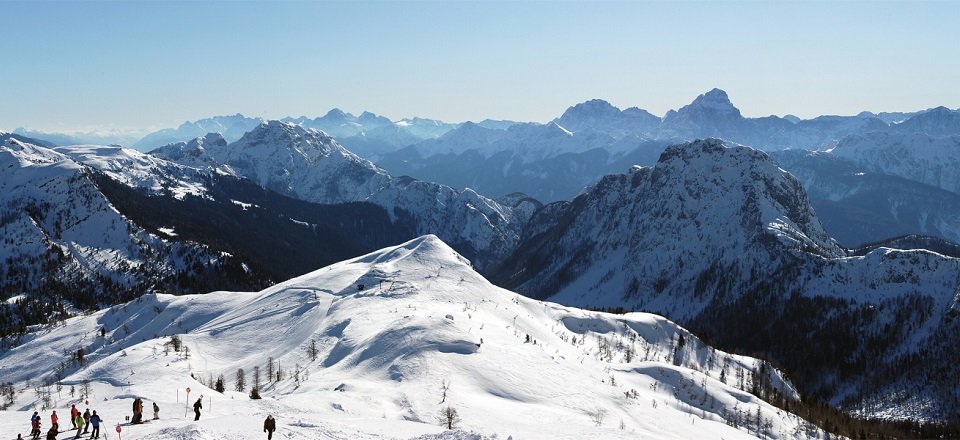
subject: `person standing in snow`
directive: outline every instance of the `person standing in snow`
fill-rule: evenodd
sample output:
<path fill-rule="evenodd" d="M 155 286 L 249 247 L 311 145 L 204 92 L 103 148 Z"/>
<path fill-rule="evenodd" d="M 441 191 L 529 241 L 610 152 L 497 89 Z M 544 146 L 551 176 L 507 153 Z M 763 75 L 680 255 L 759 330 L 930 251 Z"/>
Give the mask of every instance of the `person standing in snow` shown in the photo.
<path fill-rule="evenodd" d="M 271 440 L 273 432 L 276 430 L 276 422 L 272 415 L 268 415 L 264 422 L 264 432 L 268 433 L 267 440 Z"/>
<path fill-rule="evenodd" d="M 75 437 L 73 438 L 78 438 L 80 437 L 82 433 L 81 431 L 85 424 L 84 418 L 79 414 L 75 417 L 74 421 L 77 428 L 77 433 Z"/>
<path fill-rule="evenodd" d="M 201 414 L 200 411 L 202 408 L 202 400 L 203 396 L 201 395 L 198 399 L 193 406 L 195 411 L 195 421 L 199 420 Z"/>
<path fill-rule="evenodd" d="M 153 420 L 157 420 L 159 417 L 159 407 L 157 403 L 155 402 L 153 402 L 153 409 L 154 413 Z"/>
<path fill-rule="evenodd" d="M 78 426 L 76 423 L 77 416 L 81 413 L 79 411 L 76 407 L 76 405 L 72 405 L 70 415 L 71 422 L 73 426 L 73 428 L 78 428 Z"/>
<path fill-rule="evenodd" d="M 101 418 L 94 409 L 90 418 L 89 422 L 92 426 L 91 438 L 99 439 L 100 434 L 100 430 Z"/>
<path fill-rule="evenodd" d="M 85 434 L 88 432 L 89 428 L 89 420 L 91 416 L 89 408 L 86 408 L 83 414 L 84 424 L 84 428 L 83 433 Z"/>
<path fill-rule="evenodd" d="M 133 416 L 131 420 L 131 424 L 137 424 L 142 423 L 142 418 L 143 404 L 141 398 L 136 398 L 133 404 Z"/>
<path fill-rule="evenodd" d="M 34 417 L 36 418 L 32 418 L 31 427 L 31 434 L 34 439 L 39 439 L 41 432 L 41 420 L 39 416 Z"/>
<path fill-rule="evenodd" d="M 58 416 L 55 409 L 54 411 L 53 409 L 51 416 L 51 422 L 53 427 L 58 428 Z"/>
<path fill-rule="evenodd" d="M 46 440 L 57 440 L 58 430 L 57 426 L 52 426 L 48 431 L 46 435 Z M 39 435 L 37 438 L 39 439 Z"/>

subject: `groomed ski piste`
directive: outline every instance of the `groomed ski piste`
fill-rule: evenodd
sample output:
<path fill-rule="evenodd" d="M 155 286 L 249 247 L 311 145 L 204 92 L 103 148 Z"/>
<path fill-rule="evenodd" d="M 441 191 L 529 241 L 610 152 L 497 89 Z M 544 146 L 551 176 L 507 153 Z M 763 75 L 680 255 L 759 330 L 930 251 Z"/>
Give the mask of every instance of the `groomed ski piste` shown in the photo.
<path fill-rule="evenodd" d="M 54 327 L 31 328 L 16 347 L 0 354 L 0 379 L 16 385 L 15 403 L 0 413 L 4 436 L 29 435 L 31 413 L 39 410 L 44 435 L 49 428 L 51 408 L 45 408 L 44 395 L 66 425 L 71 404 L 97 411 L 103 419 L 102 438 L 117 439 L 116 426 L 120 423 L 122 439 L 264 439 L 262 424 L 268 413 L 277 419 L 276 439 L 660 439 L 825 438 L 826 433 L 748 393 L 758 362 L 752 358 L 724 353 L 710 347 L 664 317 L 641 313 L 618 315 L 589 311 L 533 300 L 494 286 L 472 269 L 469 262 L 436 237 L 430 235 L 326 267 L 257 292 L 221 292 L 182 296 L 147 294 L 132 302 L 71 319 Z M 152 401 L 160 406 L 160 419 L 132 426 L 126 421 L 136 397 L 144 399 L 144 419 L 152 418 Z M 765 369 L 769 382 L 783 394 L 796 398 L 796 391 L 775 369 Z M 450 431 L 437 420 L 443 408 L 454 408 L 461 421 Z M 255 366 L 260 368 L 260 400 L 249 399 Z M 237 370 L 245 370 L 246 390 L 235 392 Z M 202 419 L 195 421 L 191 405 L 202 394 Z M 266 377 L 270 358 L 282 373 L 280 380 Z M 224 394 L 210 388 L 221 373 L 226 381 Z M 169 342 L 176 334 L 188 350 L 175 351 Z M 85 355 L 82 365 L 72 360 L 81 347 Z M 73 438 L 76 431 L 67 430 L 57 438 Z"/>

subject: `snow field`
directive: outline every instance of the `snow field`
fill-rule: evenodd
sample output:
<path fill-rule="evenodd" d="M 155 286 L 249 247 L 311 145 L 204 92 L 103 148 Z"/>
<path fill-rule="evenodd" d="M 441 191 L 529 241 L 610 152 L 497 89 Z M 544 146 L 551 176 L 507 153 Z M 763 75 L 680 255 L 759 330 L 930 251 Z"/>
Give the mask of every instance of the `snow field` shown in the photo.
<path fill-rule="evenodd" d="M 734 387 L 738 377 L 747 377 L 756 360 L 715 351 L 667 319 L 647 314 L 610 315 L 535 301 L 493 286 L 470 268 L 469 263 L 436 237 L 425 236 L 398 246 L 332 265 L 258 292 L 218 292 L 190 296 L 147 295 L 131 303 L 73 319 L 55 328 L 35 329 L 20 346 L 0 355 L 0 374 L 21 390 L 12 411 L 0 412 L 0 424 L 28 429 L 29 415 L 44 404 L 32 389 L 80 346 L 87 352 L 85 365 L 65 368 L 62 391 L 52 393 L 59 414 L 81 399 L 67 395 L 71 384 L 78 390 L 89 380 L 91 407 L 101 413 L 110 429 L 128 414 L 134 397 L 144 397 L 147 418 L 151 417 L 150 402 L 160 402 L 162 420 L 124 428 L 124 439 L 178 439 L 261 438 L 266 413 L 278 418 L 277 438 L 460 438 L 569 439 L 598 438 L 753 438 L 754 428 L 729 426 L 751 420 L 760 408 L 764 435 L 773 438 L 808 438 L 815 433 L 795 418 Z M 245 392 L 233 392 L 237 368 L 244 368 L 248 392 L 255 366 L 260 366 L 263 400 L 250 400 Z M 183 417 L 186 387 L 192 388 L 191 401 L 204 394 L 204 414 L 198 423 Z M 457 409 L 463 431 L 443 432 L 436 415 L 447 406 Z M 283 380 L 267 383 L 266 362 L 272 356 L 283 372 Z M 169 351 L 164 345 L 176 333 L 191 353 Z M 223 374 L 227 391 L 221 395 L 202 384 Z M 770 379 L 788 396 L 796 391 L 773 370 Z M 318 348 L 315 361 L 305 349 L 313 340 Z M 633 360 L 625 362 L 626 346 L 634 351 Z M 680 334 L 686 341 L 682 348 L 674 349 Z M 719 380 L 724 367 L 726 384 Z"/>

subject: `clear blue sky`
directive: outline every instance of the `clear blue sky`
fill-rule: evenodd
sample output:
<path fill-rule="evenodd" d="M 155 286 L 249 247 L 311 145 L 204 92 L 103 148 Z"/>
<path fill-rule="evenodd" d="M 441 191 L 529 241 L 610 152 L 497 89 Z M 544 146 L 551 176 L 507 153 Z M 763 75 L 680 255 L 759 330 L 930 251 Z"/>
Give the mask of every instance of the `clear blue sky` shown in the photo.
<path fill-rule="evenodd" d="M 321 115 L 334 106 L 355 113 L 368 110 L 396 119 L 415 115 L 457 121 L 490 118 L 545 121 L 557 116 L 570 104 L 601 97 L 621 107 L 638 106 L 659 115 L 714 87 L 723 88 L 746 116 L 852 114 L 862 111 L 910 111 L 938 105 L 960 107 L 960 3 L 956 2 L 730 2 L 616 2 L 612 3 L 574 2 L 188 2 L 1 2 L 0 130 L 23 126 L 45 129 L 78 129 L 91 126 L 158 127 L 218 114 L 240 113 L 268 117 Z"/>

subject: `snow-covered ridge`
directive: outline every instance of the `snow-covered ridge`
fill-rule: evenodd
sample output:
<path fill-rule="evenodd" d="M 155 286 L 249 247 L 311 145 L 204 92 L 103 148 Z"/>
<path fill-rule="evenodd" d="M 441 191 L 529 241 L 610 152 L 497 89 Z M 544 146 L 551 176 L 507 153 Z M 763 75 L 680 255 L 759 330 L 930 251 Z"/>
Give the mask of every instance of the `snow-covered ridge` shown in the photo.
<path fill-rule="evenodd" d="M 939 137 L 917 132 L 897 133 L 886 133 L 877 132 L 861 135 L 844 137 L 829 153 L 852 160 L 867 171 L 880 172 L 901 177 L 931 185 L 960 194 L 960 135 Z"/>
<path fill-rule="evenodd" d="M 447 186 L 404 178 L 394 178 L 372 163 L 353 154 L 323 132 L 280 121 L 269 121 L 263 123 L 236 142 L 226 145 L 219 143 L 204 147 L 203 152 L 185 145 L 188 150 L 199 152 L 190 155 L 169 153 L 182 151 L 172 146 L 159 149 L 153 153 L 171 160 L 185 160 L 189 163 L 205 162 L 251 180 L 269 189 L 304 200 L 322 204 L 367 201 L 384 207 L 393 218 L 399 221 L 412 217 L 420 234 L 434 233 L 461 249 L 468 249 L 477 264 L 484 265 L 504 256 L 515 246 L 525 219 L 532 210 L 524 202 L 519 206 L 504 206 L 469 189 L 459 191 Z"/>
<path fill-rule="evenodd" d="M 863 404 L 882 414 L 898 413 L 903 417 L 946 418 L 954 409 L 950 396 L 957 391 L 956 385 L 939 382 L 913 383 L 910 378 L 943 368 L 957 369 L 944 361 L 957 353 L 956 337 L 950 337 L 957 325 L 952 317 L 960 273 L 960 260 L 923 250 L 876 249 L 862 256 L 850 256 L 825 233 L 800 183 L 763 152 L 714 140 L 701 140 L 668 148 L 654 167 L 636 167 L 626 174 L 608 176 L 572 202 L 549 205 L 535 215 L 518 251 L 493 278 L 498 282 L 532 296 L 572 305 L 650 310 L 695 327 L 726 344 L 767 352 L 803 376 L 808 390 L 818 389 L 836 404 L 863 396 Z M 781 342 L 800 334 L 859 342 L 830 348 L 866 363 L 843 366 L 846 379 L 839 379 L 830 371 L 838 366 L 835 360 L 813 363 L 828 350 L 819 344 L 808 348 Z M 911 389 L 916 399 L 903 405 L 884 400 L 885 393 L 907 390 Z M 774 322 L 792 322 L 793 333 L 778 330 Z M 894 378 L 880 386 L 871 385 L 881 376 Z M 910 360 L 910 355 L 924 356 L 925 362 Z"/>
<path fill-rule="evenodd" d="M 791 414 L 778 410 L 745 391 L 758 376 L 787 397 L 796 398 L 796 391 L 778 372 L 754 359 L 716 351 L 674 323 L 651 314 L 609 315 L 532 300 L 494 286 L 473 271 L 466 260 L 434 236 L 428 236 L 327 267 L 258 292 L 215 292 L 198 296 L 151 295 L 49 328 L 30 331 L 20 347 L 0 354 L 0 373 L 18 387 L 51 375 L 65 353 L 85 349 L 84 364 L 64 363 L 63 385 L 80 387 L 89 380 L 93 405 L 112 422 L 127 413 L 133 395 L 161 403 L 161 420 L 124 428 L 125 439 L 205 438 L 253 438 L 261 436 L 256 424 L 269 413 L 275 414 L 283 438 L 396 438 L 440 433 L 436 413 L 448 406 L 459 412 L 460 427 L 476 434 L 448 432 L 446 438 L 686 438 L 807 438 L 824 434 Z M 198 423 L 179 417 L 186 386 L 192 389 L 191 401 L 204 394 L 204 415 Z M 15 404 L 19 411 L 0 413 L 3 422 L 23 419 L 39 401 L 25 392 Z M 224 375 L 228 391 L 220 395 L 197 381 Z M 259 366 L 262 401 L 247 399 L 255 368 Z M 189 359 L 165 346 L 175 334 L 190 351 Z M 233 391 L 238 368 L 245 369 L 246 387 L 242 393 Z M 283 371 L 281 380 L 266 377 L 268 358 Z M 58 408 L 78 401 L 52 394 Z"/>
<path fill-rule="evenodd" d="M 98 170 L 113 179 L 135 188 L 139 188 L 152 193 L 169 192 L 179 199 L 187 195 L 202 196 L 206 191 L 202 183 L 204 174 L 197 169 L 175 163 L 135 150 L 118 146 L 75 145 L 66 147 L 59 147 L 54 150 L 63 154 L 78 162 Z"/>
<path fill-rule="evenodd" d="M 207 266 L 214 272 L 226 265 L 224 256 L 192 243 L 170 243 L 140 228 L 118 212 L 100 191 L 92 177 L 90 168 L 67 155 L 47 148 L 8 139 L 0 148 L 0 169 L 4 170 L 0 184 L 0 231 L 4 244 L 0 249 L 0 281 L 4 291 L 13 294 L 30 293 L 31 299 L 66 301 L 80 307 L 93 307 L 100 303 L 111 303 L 130 297 L 130 289 L 153 287 L 175 291 L 184 287 L 181 282 L 193 279 L 195 262 Z M 16 325 L 19 317 L 5 315 L 5 309 L 0 315 L 4 327 Z M 103 161 L 124 161 L 124 153 L 118 150 Z M 128 162 L 131 169 L 137 169 L 138 162 Z"/>

